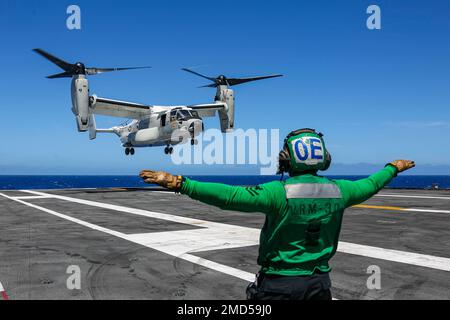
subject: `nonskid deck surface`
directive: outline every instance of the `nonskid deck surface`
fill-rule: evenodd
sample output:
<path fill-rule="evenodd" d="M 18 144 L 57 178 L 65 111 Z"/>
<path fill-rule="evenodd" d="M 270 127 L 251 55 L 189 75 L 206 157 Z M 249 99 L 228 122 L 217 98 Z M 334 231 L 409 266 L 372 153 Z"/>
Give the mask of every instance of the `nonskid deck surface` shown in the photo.
<path fill-rule="evenodd" d="M 245 289 L 258 270 L 257 263 L 259 231 L 264 222 L 264 215 L 220 210 L 179 195 L 155 189 L 87 189 L 83 190 L 0 191 L 0 298 L 17 299 L 245 299 Z M 338 251 L 332 262 L 333 296 L 338 299 L 450 299 L 450 191 L 384 190 L 375 197 L 360 206 L 346 210 Z M 380 280 L 374 280 L 373 269 Z"/>

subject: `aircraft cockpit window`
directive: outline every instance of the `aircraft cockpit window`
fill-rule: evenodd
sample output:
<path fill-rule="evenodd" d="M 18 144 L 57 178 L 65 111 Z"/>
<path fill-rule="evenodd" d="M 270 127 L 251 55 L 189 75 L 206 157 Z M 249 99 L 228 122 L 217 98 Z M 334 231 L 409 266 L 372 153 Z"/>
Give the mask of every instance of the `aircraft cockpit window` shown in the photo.
<path fill-rule="evenodd" d="M 191 115 L 195 118 L 199 118 L 199 115 L 197 111 L 193 110 L 189 111 L 191 112 Z"/>
<path fill-rule="evenodd" d="M 179 110 L 177 114 L 177 118 L 179 119 L 190 118 L 191 116 L 191 115 L 188 110 Z"/>

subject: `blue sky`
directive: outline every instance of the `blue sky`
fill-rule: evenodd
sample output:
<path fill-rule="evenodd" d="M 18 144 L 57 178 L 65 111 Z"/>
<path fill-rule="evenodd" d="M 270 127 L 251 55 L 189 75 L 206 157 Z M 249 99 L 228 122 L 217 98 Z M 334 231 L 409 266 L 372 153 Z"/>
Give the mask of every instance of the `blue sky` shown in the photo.
<path fill-rule="evenodd" d="M 352 175 L 352 163 L 382 164 L 397 158 L 410 158 L 419 163 L 415 173 L 450 174 L 450 1 L 225 1 L 14 1 L 0 0 L 0 31 L 2 43 L 0 90 L 1 94 L 2 133 L 0 153 L 0 174 L 134 174 L 144 168 L 164 169 L 184 173 L 253 173 L 254 167 L 175 167 L 159 148 L 137 150 L 135 157 L 125 157 L 116 135 L 102 135 L 95 141 L 89 141 L 87 135 L 76 132 L 75 121 L 70 109 L 70 80 L 46 80 L 45 76 L 59 72 L 58 68 L 33 53 L 32 48 L 40 47 L 68 61 L 83 61 L 89 66 L 110 67 L 134 65 L 151 65 L 154 69 L 102 75 L 90 78 L 91 91 L 103 97 L 153 104 L 190 104 L 211 102 L 214 90 L 195 88 L 207 83 L 178 69 L 195 65 L 197 71 L 211 75 L 247 76 L 281 73 L 286 77 L 236 87 L 236 126 L 242 128 L 279 128 L 282 135 L 301 127 L 313 127 L 323 132 L 337 168 L 342 163 Z M 66 28 L 66 9 L 71 4 L 80 5 L 82 16 L 82 30 L 71 31 Z M 366 8 L 372 4 L 380 5 L 382 17 L 382 30 L 366 29 Z M 122 119 L 99 118 L 100 126 L 120 124 Z M 217 118 L 206 121 L 208 127 L 218 127 Z"/>

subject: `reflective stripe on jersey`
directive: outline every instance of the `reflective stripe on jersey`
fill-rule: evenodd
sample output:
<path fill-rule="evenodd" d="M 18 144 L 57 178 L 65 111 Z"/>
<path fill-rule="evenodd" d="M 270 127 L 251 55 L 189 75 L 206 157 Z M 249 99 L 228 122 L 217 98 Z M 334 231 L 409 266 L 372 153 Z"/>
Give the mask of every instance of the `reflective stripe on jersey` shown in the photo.
<path fill-rule="evenodd" d="M 342 197 L 341 192 L 337 185 L 333 184 L 326 184 L 304 183 L 298 184 L 285 184 L 286 198 L 289 199 L 299 199 L 303 198 L 316 199 L 322 199 L 326 198 L 331 199 L 341 199 Z"/>

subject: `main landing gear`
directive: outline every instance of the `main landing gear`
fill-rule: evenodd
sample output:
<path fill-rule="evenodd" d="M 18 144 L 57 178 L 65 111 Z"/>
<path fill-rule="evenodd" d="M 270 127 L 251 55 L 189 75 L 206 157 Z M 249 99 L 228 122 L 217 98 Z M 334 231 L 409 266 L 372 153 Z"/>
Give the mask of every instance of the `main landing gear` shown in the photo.
<path fill-rule="evenodd" d="M 167 155 L 171 154 L 170 155 L 173 153 L 173 147 L 169 146 L 168 146 L 164 149 L 164 153 Z"/>
<path fill-rule="evenodd" d="M 191 139 L 191 144 L 192 146 L 197 145 L 198 145 L 198 140 L 196 139 Z"/>
<path fill-rule="evenodd" d="M 135 153 L 135 152 L 134 148 L 127 148 L 129 147 L 125 148 L 125 154 L 128 156 L 129 155 L 133 156 Z"/>

